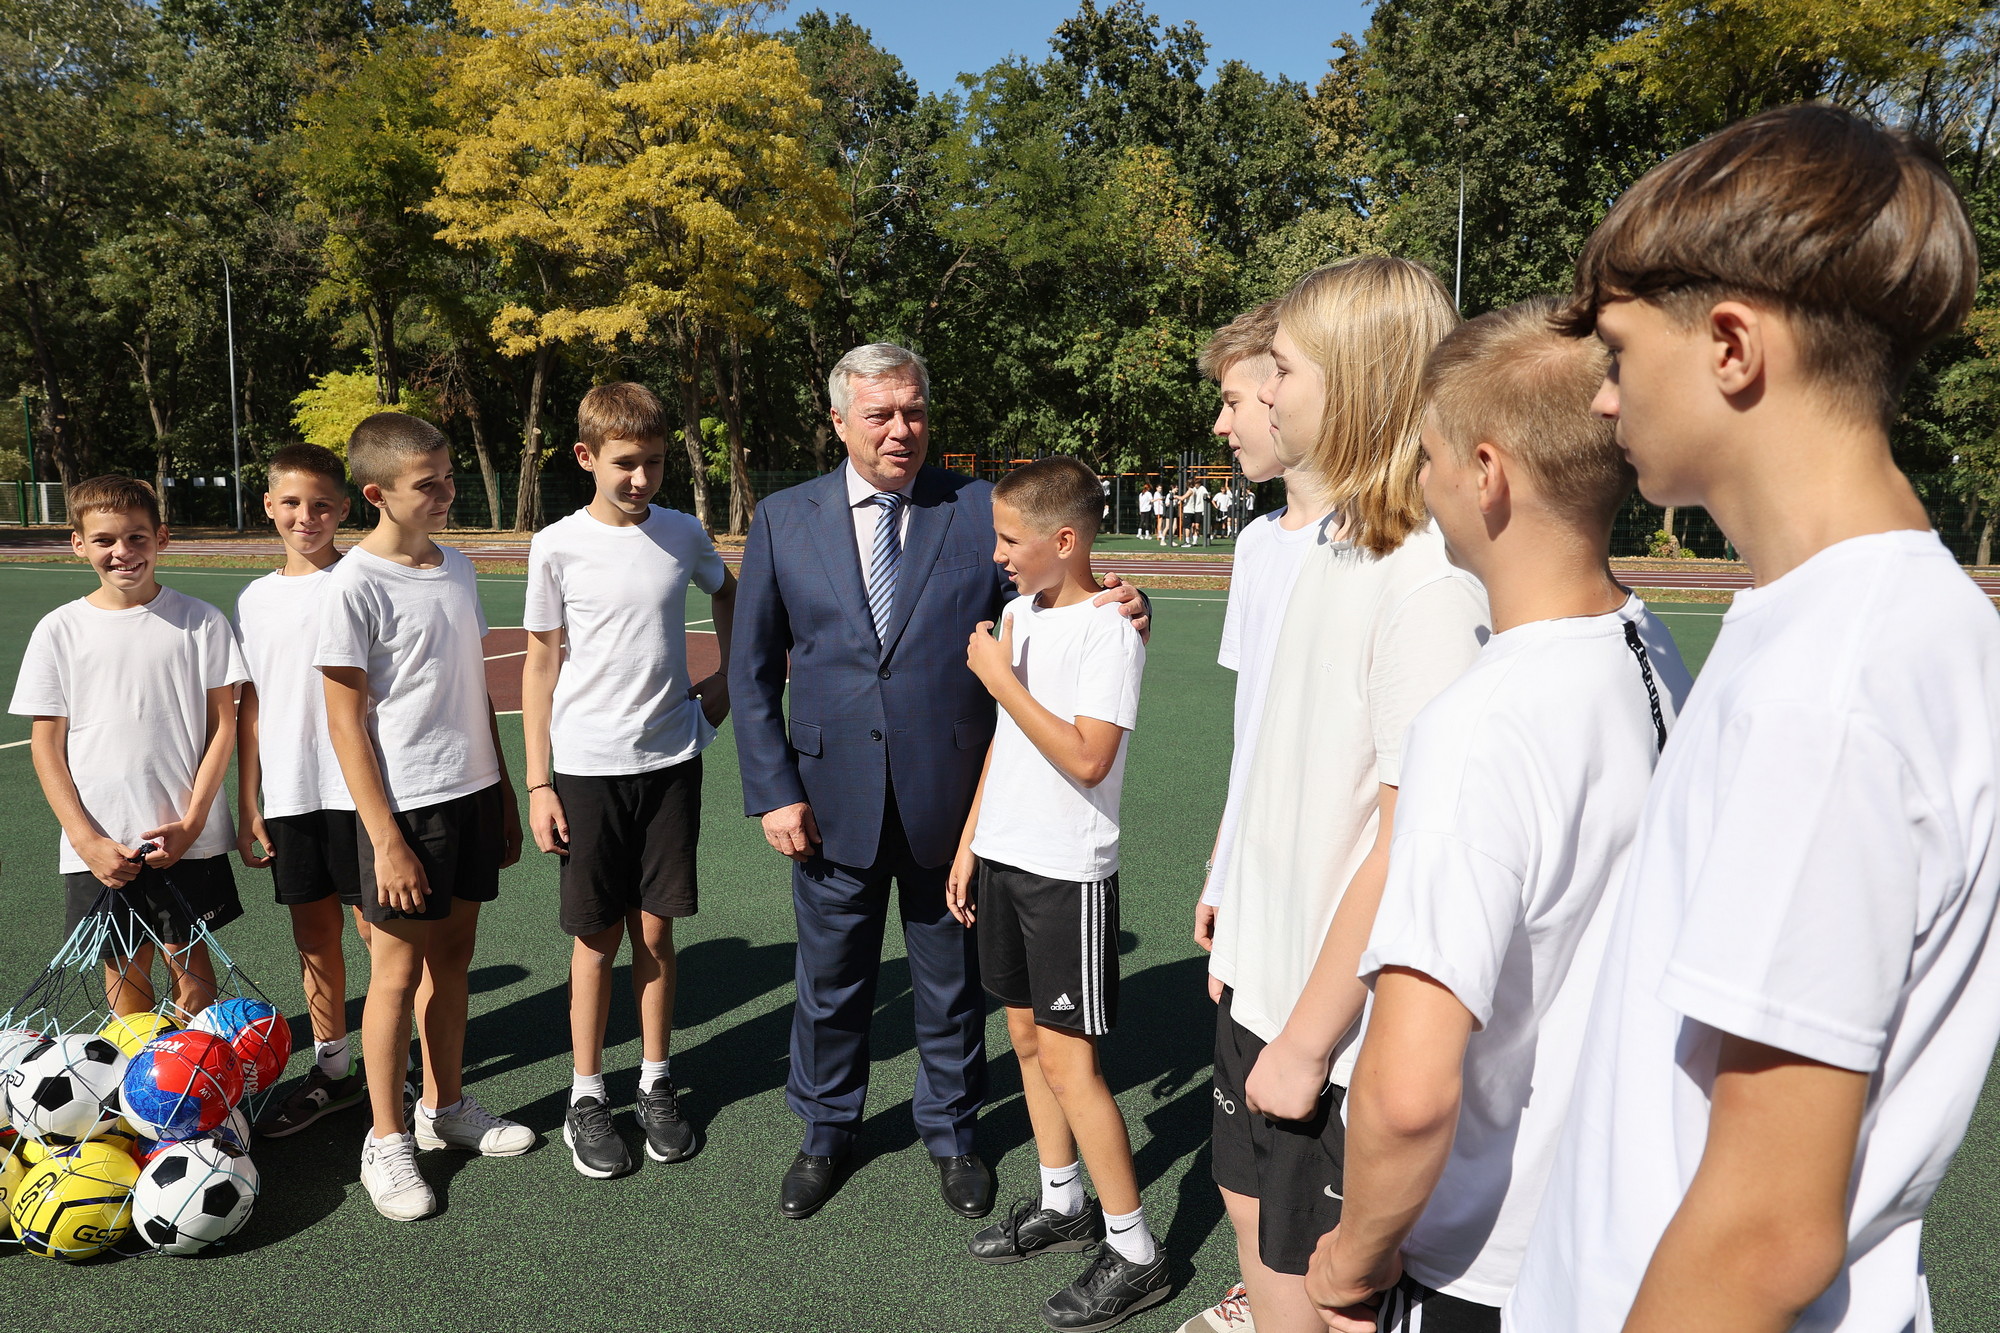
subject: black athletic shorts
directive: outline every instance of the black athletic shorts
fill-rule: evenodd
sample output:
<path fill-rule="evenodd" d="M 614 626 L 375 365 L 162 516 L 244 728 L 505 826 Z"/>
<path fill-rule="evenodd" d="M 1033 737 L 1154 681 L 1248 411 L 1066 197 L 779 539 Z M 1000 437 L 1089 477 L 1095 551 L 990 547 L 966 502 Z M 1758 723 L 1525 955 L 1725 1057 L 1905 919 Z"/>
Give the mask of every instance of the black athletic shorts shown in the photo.
<path fill-rule="evenodd" d="M 1436 1291 L 1405 1275 L 1396 1286 L 1385 1293 L 1377 1326 L 1379 1333 L 1501 1333 L 1501 1308 L 1480 1304 Z"/>
<path fill-rule="evenodd" d="M 424 871 L 430 889 L 423 910 L 409 914 L 383 905 L 377 898 L 374 850 L 366 830 L 357 823 L 357 846 L 363 919 L 371 923 L 398 920 L 443 920 L 451 915 L 454 898 L 483 903 L 497 898 L 504 834 L 502 801 L 512 797 L 505 784 L 499 782 L 480 791 L 434 805 L 395 813 L 395 820 Z"/>
<path fill-rule="evenodd" d="M 1118 875 L 1094 883 L 1056 880 L 993 861 L 980 860 L 973 899 L 982 984 L 1004 1006 L 1033 1009 L 1037 1024 L 1094 1036 L 1108 1032 L 1116 1020 L 1119 983 L 1118 934 Z"/>
<path fill-rule="evenodd" d="M 590 936 L 622 922 L 631 911 L 641 910 L 663 918 L 690 917 L 698 911 L 696 851 L 700 824 L 702 768 L 699 754 L 678 764 L 638 774 L 607 776 L 553 775 L 553 784 L 569 827 L 569 853 L 560 860 L 560 923 L 572 936 Z"/>
<path fill-rule="evenodd" d="M 1344 1125 L 1340 1112 L 1344 1089 L 1332 1084 L 1322 1095 L 1312 1117 L 1304 1121 L 1276 1121 L 1250 1111 L 1242 1089 L 1265 1043 L 1232 1018 L 1233 990 L 1225 989 L 1218 1007 L 1213 1083 L 1212 1176 L 1220 1188 L 1259 1200 L 1258 1251 L 1264 1264 L 1275 1271 L 1304 1276 L 1317 1242 L 1340 1221 L 1344 1185 Z"/>
<path fill-rule="evenodd" d="M 212 931 L 240 917 L 243 912 L 227 855 L 196 859 L 184 858 L 165 869 L 146 867 L 123 889 L 112 890 L 107 908 L 124 930 L 132 931 L 135 919 L 166 944 L 183 945 L 193 939 L 193 922 L 200 921 Z M 63 875 L 66 900 L 65 939 L 96 906 L 106 887 L 89 871 Z M 107 939 L 102 955 L 107 959 L 117 956 L 116 936 Z"/>
<path fill-rule="evenodd" d="M 361 901 L 359 861 L 360 830 L 355 812 L 343 810 L 319 810 L 287 816 L 266 817 L 265 824 L 270 843 L 264 850 L 275 858 L 271 866 L 277 904 L 286 906 L 305 905 L 337 894 L 343 906 L 358 907 Z"/>

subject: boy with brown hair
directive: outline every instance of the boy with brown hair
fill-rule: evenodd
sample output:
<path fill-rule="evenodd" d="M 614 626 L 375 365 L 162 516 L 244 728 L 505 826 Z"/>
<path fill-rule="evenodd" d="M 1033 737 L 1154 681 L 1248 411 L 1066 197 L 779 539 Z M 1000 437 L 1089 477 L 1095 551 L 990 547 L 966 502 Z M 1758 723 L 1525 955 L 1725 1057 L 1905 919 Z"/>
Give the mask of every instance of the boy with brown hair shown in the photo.
<path fill-rule="evenodd" d="M 257 1121 L 258 1134 L 283 1138 L 366 1096 L 365 1079 L 354 1071 L 347 1024 L 343 918 L 351 908 L 365 946 L 370 931 L 361 916 L 356 819 L 327 728 L 323 680 L 312 664 L 329 570 L 340 557 L 333 538 L 350 507 L 344 466 L 337 454 L 320 446 L 298 442 L 277 450 L 268 461 L 264 508 L 285 547 L 285 565 L 242 589 L 235 620 L 250 678 L 240 693 L 238 734 L 238 852 L 247 868 L 271 868 L 277 903 L 288 907 L 314 1039 L 315 1061 L 304 1080 Z"/>
<path fill-rule="evenodd" d="M 322 672 L 330 740 L 361 827 L 356 839 L 362 914 L 370 926 L 371 979 L 363 1019 L 364 1066 L 374 1117 L 362 1154 L 361 1179 L 378 1211 L 395 1220 L 414 1220 L 435 1210 L 435 1197 L 416 1166 L 416 1148 L 460 1147 L 496 1157 L 525 1153 L 536 1137 L 529 1128 L 491 1115 L 461 1088 L 470 965 L 481 903 L 497 898 L 499 873 L 520 857 L 519 818 L 486 685 L 481 641 L 487 630 L 473 569 L 464 555 L 431 540 L 445 525 L 455 492 L 447 440 L 433 425 L 402 413 L 380 412 L 365 419 L 349 438 L 348 467 L 379 515 L 377 526 L 333 567 L 323 601 L 314 665 Z M 410 1021 L 420 984 L 428 988 L 418 1023 L 424 1062 L 424 1092 L 410 1127 L 404 1124 L 404 1067 Z"/>
<path fill-rule="evenodd" d="M 1796 106 L 1766 113 L 1728 128 L 1655 168 L 1625 195 L 1585 246 L 1567 316 L 1574 332 L 1596 331 L 1614 359 L 1598 398 L 1651 503 L 1705 506 L 1750 566 L 1756 585 L 1736 597 L 1655 780 L 1637 833 L 1552 1177 L 1506 1314 L 1510 1326 L 1539 1333 L 1653 1333 L 1668 1329 L 1871 1331 L 1930 1326 L 1919 1245 L 1924 1211 L 1964 1133 L 2000 1034 L 2000 640 L 1993 609 L 1947 552 L 1889 449 L 1901 388 L 1922 351 L 1964 319 L 1980 276 L 1972 229 L 1948 174 L 1930 148 L 1829 106 Z"/>
<path fill-rule="evenodd" d="M 666 469 L 668 422 L 660 400 L 641 384 L 617 383 L 593 387 L 579 403 L 577 461 L 593 478 L 596 493 L 588 505 L 536 534 L 531 542 L 524 623 L 531 637 L 522 682 L 531 833 L 541 850 L 561 857 L 561 926 L 572 937 L 570 1016 L 574 1069 L 563 1135 L 578 1173 L 601 1180 L 629 1173 L 637 1164 L 613 1126 L 601 1065 L 613 966 L 628 929 L 633 951 L 632 980 L 643 1037 L 636 1113 L 648 1156 L 659 1163 L 686 1160 L 698 1148 L 696 1132 L 679 1109 L 668 1061 L 676 978 L 673 920 L 697 913 L 696 851 L 701 811 L 701 755 L 728 711 L 727 679 L 720 669 L 691 685 L 686 655 L 685 602 L 690 583 L 709 594 L 721 662 L 729 655 L 736 584 L 697 519 L 653 503 Z"/>
<path fill-rule="evenodd" d="M 1105 1329 L 1170 1295 L 1167 1260 L 1145 1223 L 1126 1125 L 1098 1064 L 1097 1043 L 1117 1018 L 1119 806 L 1128 736 L 1136 720 L 1145 656 L 1143 640 L 1115 604 L 1095 605 L 1102 590 L 1090 566 L 1102 503 L 1095 475 L 1075 458 L 1055 457 L 1028 464 L 999 481 L 993 491 L 994 556 L 1021 593 L 1005 605 L 997 638 L 985 621 L 969 636 L 967 664 L 998 702 L 1000 717 L 947 885 L 947 905 L 962 924 L 977 927 L 982 982 L 1005 1008 L 1041 1162 L 1042 1192 L 972 1238 L 972 1257 L 996 1265 L 1099 1245 L 1082 1274 L 1046 1302 L 1042 1316 L 1054 1329 Z M 1088 1199 L 1080 1177 L 1086 1165 L 1104 1203 Z"/>
<path fill-rule="evenodd" d="M 152 486 L 127 476 L 106 475 L 81 482 L 67 491 L 73 552 L 89 563 L 99 580 L 98 589 L 51 612 L 37 624 L 21 664 L 9 712 L 33 717 L 31 754 L 45 797 L 61 826 L 59 865 L 66 896 L 66 935 L 103 900 L 127 937 L 139 922 L 164 944 L 174 1003 L 186 1022 L 217 996 L 212 958 L 192 937 L 196 921 L 215 929 L 242 915 L 226 853 L 235 839 L 222 791 L 236 729 L 235 685 L 247 677 L 236 640 L 222 611 L 157 583 L 156 562 L 169 539 Z M 118 956 L 112 936 L 104 960 L 108 1007 L 120 1015 L 154 1009 L 151 943 Z"/>
<path fill-rule="evenodd" d="M 1345 1197 L 1338 1226 L 1318 1242 L 1307 1290 L 1333 1328 L 1495 1333 L 1541 1195 L 1576 1068 L 1582 1021 L 1595 987 L 1610 913 L 1654 767 L 1690 681 L 1669 634 L 1609 572 L 1611 523 L 1632 486 L 1632 471 L 1591 406 L 1607 359 L 1597 342 L 1564 336 L 1551 322 L 1558 303 L 1546 296 L 1482 316 L 1452 331 L 1431 355 L 1425 375 L 1423 496 L 1455 563 L 1480 578 L 1490 599 L 1492 634 L 1470 666 L 1417 714 L 1407 734 L 1388 875 L 1359 971 L 1374 986 L 1369 1021 L 1347 1098 Z"/>

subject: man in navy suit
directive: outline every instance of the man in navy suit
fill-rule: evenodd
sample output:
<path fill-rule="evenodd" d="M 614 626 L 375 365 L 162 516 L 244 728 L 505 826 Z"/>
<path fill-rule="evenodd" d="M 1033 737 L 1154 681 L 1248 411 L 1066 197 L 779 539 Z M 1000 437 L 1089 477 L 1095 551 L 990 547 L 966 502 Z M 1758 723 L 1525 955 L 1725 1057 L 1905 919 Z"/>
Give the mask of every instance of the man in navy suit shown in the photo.
<path fill-rule="evenodd" d="M 791 859 L 798 942 L 787 1103 L 806 1122 L 804 1141 L 782 1184 L 782 1212 L 793 1219 L 810 1216 L 830 1196 L 861 1121 L 868 1084 L 868 1041 L 892 880 L 904 929 L 921 1066 L 912 1102 L 917 1129 L 939 1168 L 941 1195 L 965 1217 L 983 1216 L 993 1204 L 993 1175 L 974 1150 L 975 1123 L 985 1093 L 984 1014 L 974 939 L 945 908 L 944 888 L 995 725 L 993 701 L 965 664 L 967 638 L 981 621 L 995 621 L 1011 588 L 995 562 L 989 484 L 926 466 L 928 375 L 921 357 L 892 344 L 870 344 L 846 354 L 829 377 L 832 422 L 848 450 L 847 462 L 826 476 L 772 495 L 758 504 L 740 574 L 729 677 L 747 815 L 760 818 L 768 844 Z M 1106 594 L 1143 616 L 1143 598 L 1122 586 Z M 789 676 L 790 728 L 782 706 Z"/>

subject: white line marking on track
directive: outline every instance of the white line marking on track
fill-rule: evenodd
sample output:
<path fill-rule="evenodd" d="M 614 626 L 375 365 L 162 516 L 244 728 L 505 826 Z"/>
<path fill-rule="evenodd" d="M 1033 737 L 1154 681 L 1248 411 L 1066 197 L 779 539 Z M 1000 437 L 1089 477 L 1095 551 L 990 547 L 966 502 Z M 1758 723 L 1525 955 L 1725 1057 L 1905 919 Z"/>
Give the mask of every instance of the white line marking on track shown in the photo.
<path fill-rule="evenodd" d="M 0 750 L 16 748 L 31 744 L 32 738 L 0 744 Z"/>
<path fill-rule="evenodd" d="M 486 656 L 484 660 L 488 662 L 516 657 L 522 657 L 526 655 L 526 650 L 520 651 Z"/>

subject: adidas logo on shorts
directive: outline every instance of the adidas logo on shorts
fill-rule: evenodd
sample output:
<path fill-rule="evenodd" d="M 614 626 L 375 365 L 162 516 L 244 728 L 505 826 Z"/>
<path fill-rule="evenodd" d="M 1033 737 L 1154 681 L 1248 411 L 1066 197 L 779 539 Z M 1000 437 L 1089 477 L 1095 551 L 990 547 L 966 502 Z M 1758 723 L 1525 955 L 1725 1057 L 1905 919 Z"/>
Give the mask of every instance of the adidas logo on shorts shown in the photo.
<path fill-rule="evenodd" d="M 1070 996 L 1065 992 L 1049 1005 L 1050 1012 L 1063 1012 L 1074 1011 L 1076 1006 Z"/>

